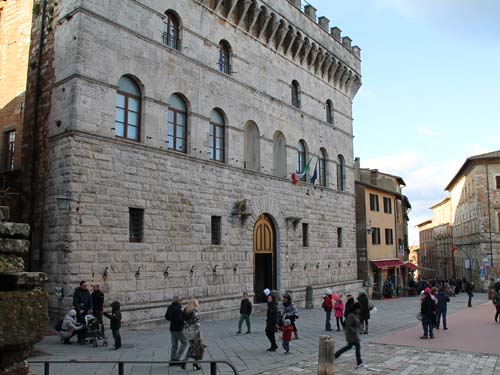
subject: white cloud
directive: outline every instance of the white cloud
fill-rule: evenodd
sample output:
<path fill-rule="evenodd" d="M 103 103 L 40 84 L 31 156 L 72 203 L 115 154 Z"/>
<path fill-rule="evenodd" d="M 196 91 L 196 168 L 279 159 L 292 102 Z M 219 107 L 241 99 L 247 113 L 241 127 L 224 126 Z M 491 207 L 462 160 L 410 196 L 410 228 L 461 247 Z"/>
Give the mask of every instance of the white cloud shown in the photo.
<path fill-rule="evenodd" d="M 417 126 L 416 129 L 418 134 L 426 136 L 440 136 L 441 134 L 441 133 L 432 129 L 428 127 L 422 126 Z"/>

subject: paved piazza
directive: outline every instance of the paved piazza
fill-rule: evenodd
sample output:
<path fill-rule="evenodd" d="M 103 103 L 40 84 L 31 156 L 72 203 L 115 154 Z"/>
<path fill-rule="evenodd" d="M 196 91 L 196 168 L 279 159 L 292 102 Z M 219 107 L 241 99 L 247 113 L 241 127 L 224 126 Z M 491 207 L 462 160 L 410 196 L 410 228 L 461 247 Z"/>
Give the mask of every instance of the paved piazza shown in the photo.
<path fill-rule="evenodd" d="M 380 301 L 374 301 L 378 311 L 372 315 L 369 335 L 363 336 L 362 356 L 367 368 L 355 370 L 354 350 L 345 354 L 336 362 L 336 374 L 500 374 L 500 357 L 474 350 L 474 340 L 482 340 L 471 336 L 470 326 L 489 324 L 489 330 L 496 329 L 500 339 L 500 326 L 477 318 L 478 314 L 490 311 L 493 319 L 493 307 L 484 294 L 477 293 L 473 301 L 475 307 L 466 310 L 466 296 L 462 294 L 452 299 L 449 308 L 449 333 L 455 340 L 469 342 L 470 351 L 458 351 L 447 349 L 447 340 L 443 331 L 439 331 L 432 343 L 434 347 L 426 347 L 427 342 L 413 336 L 421 331 L 410 328 L 416 325 L 415 315 L 418 308 L 418 299 L 414 297 Z M 202 326 L 207 346 L 206 358 L 231 361 L 241 374 L 316 374 L 318 336 L 323 334 L 324 314 L 319 307 L 314 310 L 301 310 L 298 322 L 300 338 L 291 342 L 291 355 L 284 355 L 282 350 L 272 354 L 265 351 L 269 345 L 263 331 L 265 318 L 263 313 L 254 314 L 252 321 L 252 335 L 235 335 L 238 320 L 204 321 Z M 60 344 L 57 336 L 48 336 L 36 346 L 37 353 L 30 360 L 35 361 L 51 360 L 124 361 L 165 361 L 169 359 L 170 339 L 168 325 L 143 329 L 124 329 L 122 333 L 123 349 L 114 352 L 108 348 Z M 117 369 L 110 364 L 88 365 L 76 365 L 55 366 L 50 374 L 70 374 L 74 375 L 93 374 L 99 375 L 118 374 Z M 126 374 L 177 374 L 191 372 L 162 365 L 138 365 L 132 368 L 126 367 Z M 375 342 L 396 340 L 407 332 L 405 345 L 399 345 Z M 336 349 L 345 344 L 343 333 L 334 331 Z M 31 365 L 36 374 L 43 374 L 42 365 Z M 499 339 L 488 344 L 492 347 L 499 346 Z M 462 329 L 465 316 L 470 328 Z M 210 373 L 205 366 L 202 373 Z M 221 373 L 227 373 L 227 369 L 221 368 Z M 440 339 L 444 348 L 439 348 Z M 485 327 L 478 327 L 478 333 Z M 477 348 L 484 347 L 484 341 Z M 456 333 L 463 330 L 464 334 Z M 491 334 L 486 340 L 491 340 Z"/>

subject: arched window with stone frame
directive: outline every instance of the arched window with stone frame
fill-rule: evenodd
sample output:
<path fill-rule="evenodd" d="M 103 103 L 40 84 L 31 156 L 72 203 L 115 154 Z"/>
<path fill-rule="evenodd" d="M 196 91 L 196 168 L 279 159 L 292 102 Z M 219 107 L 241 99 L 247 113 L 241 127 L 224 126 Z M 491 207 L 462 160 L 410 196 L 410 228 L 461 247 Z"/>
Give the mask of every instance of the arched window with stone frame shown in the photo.
<path fill-rule="evenodd" d="M 122 138 L 139 142 L 140 141 L 141 127 L 141 107 L 142 95 L 138 84 L 130 77 L 125 75 L 121 77 L 118 83 L 118 88 L 116 97 L 115 114 L 115 136 Z"/>
<path fill-rule="evenodd" d="M 296 173 L 300 174 L 304 171 L 306 164 L 306 160 L 308 155 L 307 146 L 304 140 L 300 140 L 297 146 L 297 150 L 296 169 Z M 299 180 L 303 181 L 307 181 L 307 174 L 306 174 Z"/>
<path fill-rule="evenodd" d="M 259 129 L 255 122 L 251 121 L 248 121 L 245 126 L 244 145 L 244 168 L 252 171 L 260 172 L 260 134 Z"/>
<path fill-rule="evenodd" d="M 164 24 L 163 43 L 168 46 L 176 50 L 181 50 L 180 27 L 180 18 L 176 12 L 172 10 L 167 10 L 165 13 Z"/>
<path fill-rule="evenodd" d="M 187 153 L 187 125 L 188 117 L 186 101 L 180 94 L 173 94 L 168 101 L 169 108 L 168 109 L 168 124 L 167 147 L 170 150 Z"/>
<path fill-rule="evenodd" d="M 299 83 L 295 80 L 293 80 L 291 86 L 291 95 L 292 105 L 298 108 L 301 108 L 301 91 Z"/>
<path fill-rule="evenodd" d="M 333 103 L 329 98 L 326 103 L 326 119 L 327 123 L 334 125 L 334 108 Z"/>
<path fill-rule="evenodd" d="M 339 154 L 337 158 L 337 190 L 341 191 L 345 191 L 346 187 L 345 185 L 346 175 L 346 171 L 345 160 L 343 156 Z"/>
<path fill-rule="evenodd" d="M 225 40 L 221 40 L 219 44 L 219 51 L 218 70 L 221 72 L 229 75 L 232 74 L 232 49 L 229 43 Z"/>
<path fill-rule="evenodd" d="M 211 160 L 222 162 L 225 162 L 225 123 L 224 116 L 223 112 L 219 109 L 214 109 L 211 113 L 210 118 L 210 122 L 209 139 L 210 145 L 209 156 Z"/>
<path fill-rule="evenodd" d="M 273 175 L 280 177 L 287 177 L 287 160 L 286 139 L 281 131 L 275 131 L 273 138 Z"/>
<path fill-rule="evenodd" d="M 327 162 L 328 158 L 326 150 L 322 147 L 319 152 L 318 159 L 318 177 L 319 185 L 322 186 L 326 187 L 327 185 Z"/>

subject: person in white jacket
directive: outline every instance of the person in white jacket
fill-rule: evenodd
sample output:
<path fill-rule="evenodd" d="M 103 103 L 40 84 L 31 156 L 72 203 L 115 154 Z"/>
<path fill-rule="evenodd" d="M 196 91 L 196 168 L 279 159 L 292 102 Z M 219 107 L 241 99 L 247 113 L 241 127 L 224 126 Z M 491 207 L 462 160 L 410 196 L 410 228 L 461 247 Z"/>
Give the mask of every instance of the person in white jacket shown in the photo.
<path fill-rule="evenodd" d="M 63 340 L 64 344 L 71 344 L 70 339 L 80 331 L 84 326 L 77 323 L 76 320 L 77 313 L 75 309 L 71 309 L 66 315 L 62 323 L 60 333 L 59 331 L 60 336 Z"/>

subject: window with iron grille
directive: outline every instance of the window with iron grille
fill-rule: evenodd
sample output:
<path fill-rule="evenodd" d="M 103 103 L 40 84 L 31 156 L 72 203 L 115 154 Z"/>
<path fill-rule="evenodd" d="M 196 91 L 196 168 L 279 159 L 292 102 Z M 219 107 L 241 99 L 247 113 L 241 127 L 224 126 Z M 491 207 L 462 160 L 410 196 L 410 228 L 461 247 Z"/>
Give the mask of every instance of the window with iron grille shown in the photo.
<path fill-rule="evenodd" d="M 370 210 L 373 211 L 379 211 L 379 204 L 378 195 L 369 193 L 370 203 Z"/>
<path fill-rule="evenodd" d="M 383 197 L 384 213 L 392 214 L 392 202 L 391 198 Z"/>
<path fill-rule="evenodd" d="M 342 248 L 343 246 L 342 229 L 343 228 L 337 228 L 337 234 L 338 248 Z"/>
<path fill-rule="evenodd" d="M 218 63 L 219 71 L 229 75 L 232 73 L 231 62 L 231 48 L 228 42 L 224 40 L 220 42 L 219 49 L 219 59 Z"/>
<path fill-rule="evenodd" d="M 214 245 L 220 245 L 221 243 L 221 217 L 219 216 L 211 216 L 211 244 Z"/>
<path fill-rule="evenodd" d="M 373 245 L 377 245 L 381 244 L 380 233 L 380 228 L 377 228 L 373 227 L 372 230 L 372 243 Z"/>
<path fill-rule="evenodd" d="M 306 223 L 302 223 L 302 239 L 303 247 L 308 247 L 309 245 L 308 227 L 308 224 Z"/>
<path fill-rule="evenodd" d="M 16 133 L 15 129 L 4 133 L 4 147 L 3 151 L 4 155 L 4 170 L 13 170 L 15 166 L 14 163 L 15 149 Z"/>
<path fill-rule="evenodd" d="M 144 209 L 136 208 L 129 208 L 129 242 L 143 242 L 143 223 Z"/>
<path fill-rule="evenodd" d="M 163 43 L 168 46 L 172 48 L 177 50 L 181 50 L 181 45 L 179 35 L 179 22 L 177 16 L 170 10 L 166 12 L 166 17 L 164 20 L 164 24 Z"/>
<path fill-rule="evenodd" d="M 386 245 L 392 245 L 393 243 L 393 230 L 391 229 L 385 229 L 385 241 Z"/>

